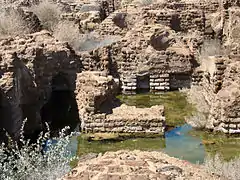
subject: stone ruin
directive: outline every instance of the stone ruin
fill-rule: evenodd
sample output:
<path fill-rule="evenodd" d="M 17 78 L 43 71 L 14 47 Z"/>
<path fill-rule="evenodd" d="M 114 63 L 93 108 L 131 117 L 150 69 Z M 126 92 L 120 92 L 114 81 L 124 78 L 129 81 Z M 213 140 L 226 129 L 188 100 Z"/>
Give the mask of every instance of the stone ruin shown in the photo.
<path fill-rule="evenodd" d="M 50 101 L 51 97 L 55 97 L 56 103 L 65 103 L 74 108 L 74 102 L 61 101 L 57 101 L 57 94 L 66 91 L 66 96 L 72 97 L 75 86 L 76 73 L 81 71 L 81 64 L 76 55 L 68 45 L 57 41 L 47 32 L 40 32 L 28 35 L 23 38 L 17 37 L 4 39 L 0 41 L 0 96 L 0 101 L 1 127 L 4 127 L 11 135 L 18 136 L 22 123 L 25 118 L 28 120 L 26 126 L 28 133 L 40 128 L 45 123 L 40 120 L 52 121 L 50 119 L 56 119 L 56 122 L 52 122 L 58 124 L 59 117 L 54 118 L 50 116 L 57 116 L 57 106 L 52 104 L 50 106 L 56 110 L 52 109 L 52 114 L 46 107 L 50 103 L 55 103 Z"/>
<path fill-rule="evenodd" d="M 46 120 L 54 128 L 70 123 L 63 120 L 67 118 L 81 121 L 82 130 L 89 132 L 146 132 L 160 133 L 164 132 L 164 108 L 160 106 L 144 109 L 122 105 L 115 98 L 116 93 L 120 91 L 124 93 L 135 93 L 142 90 L 153 91 L 153 92 L 174 90 L 196 86 L 202 88 L 199 92 L 204 96 L 209 108 L 207 128 L 218 130 L 228 133 L 238 133 L 240 128 L 239 101 L 239 57 L 240 52 L 238 27 L 240 6 L 238 1 L 225 0 L 220 3 L 216 1 L 203 1 L 199 3 L 188 1 L 166 1 L 159 3 L 154 3 L 145 7 L 132 4 L 120 9 L 119 2 L 105 1 L 98 3 L 97 9 L 91 9 L 93 4 L 73 3 L 61 1 L 57 4 L 66 8 L 66 13 L 62 14 L 62 18 L 79 23 L 79 28 L 83 33 L 93 31 L 106 41 L 103 45 L 83 52 L 74 52 L 67 43 L 58 42 L 49 32 L 39 32 L 21 37 L 1 39 L 0 44 L 0 95 L 1 126 L 17 137 L 23 119 L 28 118 L 27 128 L 29 132 L 41 128 Z M 200 51 L 205 41 L 211 39 L 219 39 L 220 45 L 225 51 L 221 54 L 202 55 Z M 69 115 L 64 116 L 59 112 L 57 104 L 64 104 L 62 112 Z M 84 8 L 92 10 L 84 12 Z"/>
<path fill-rule="evenodd" d="M 79 114 L 81 121 L 82 130 L 85 132 L 94 132 L 127 133 L 145 133 L 158 134 L 160 135 L 164 133 L 165 122 L 164 111 L 164 107 L 160 105 L 149 108 L 137 108 L 133 106 L 129 106 L 120 103 L 118 99 L 115 98 L 115 96 L 117 85 L 114 81 L 112 77 L 100 72 L 86 71 L 78 74 L 77 81 L 76 97 L 78 104 Z"/>

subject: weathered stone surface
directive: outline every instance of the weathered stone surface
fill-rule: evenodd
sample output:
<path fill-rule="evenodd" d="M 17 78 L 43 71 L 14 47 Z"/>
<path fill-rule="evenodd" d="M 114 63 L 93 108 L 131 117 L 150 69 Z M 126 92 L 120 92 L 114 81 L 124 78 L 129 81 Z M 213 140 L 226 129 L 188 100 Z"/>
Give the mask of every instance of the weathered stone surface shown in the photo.
<path fill-rule="evenodd" d="M 217 176 L 213 174 L 208 174 L 201 166 L 188 163 L 188 162 L 177 159 L 160 152 L 147 152 L 135 150 L 136 151 L 126 151 L 108 152 L 103 155 L 93 159 L 88 160 L 84 162 L 80 161 L 77 167 L 72 170 L 72 171 L 62 178 L 62 180 L 68 180 L 72 179 L 76 180 L 89 179 L 103 180 L 112 179 L 123 179 L 130 180 L 139 179 L 150 180 L 154 179 L 158 180 L 177 179 L 224 179 Z"/>
<path fill-rule="evenodd" d="M 58 88 L 66 88 L 72 91 L 75 89 L 75 83 L 76 73 L 81 70 L 81 63 L 70 47 L 66 44 L 58 42 L 47 32 L 43 31 L 38 33 L 28 35 L 22 38 L 17 37 L 13 38 L 4 39 L 0 41 L 0 91 L 1 97 L 0 102 L 1 110 L 1 128 L 5 128 L 10 134 L 17 137 L 24 117 L 28 119 L 27 128 L 30 132 L 35 130 L 37 128 L 41 127 L 41 120 L 40 111 L 44 105 L 50 99 L 53 88 L 52 85 L 52 80 L 60 74 L 64 74 L 64 76 L 69 83 L 69 87 L 64 87 L 64 84 L 61 84 L 62 87 L 55 87 Z"/>
<path fill-rule="evenodd" d="M 121 105 L 115 97 L 117 90 L 117 85 L 113 80 L 112 76 L 107 76 L 106 73 L 90 71 L 86 71 L 79 74 L 77 78 L 77 87 L 75 92 L 79 111 L 79 115 L 81 120 L 81 127 L 84 132 L 105 132 L 128 133 L 144 133 L 163 134 L 165 125 L 164 109 L 163 106 L 154 106 L 150 108 L 137 108 L 133 106 Z"/>
<path fill-rule="evenodd" d="M 42 121 L 39 112 L 49 99 L 53 88 L 68 89 L 75 92 L 77 99 L 78 107 L 83 129 L 90 131 L 111 131 L 115 125 L 119 131 L 125 131 L 123 127 L 128 118 L 122 117 L 122 122 L 108 123 L 104 121 L 108 119 L 116 119 L 117 110 L 124 113 L 134 107 L 122 108 L 113 96 L 119 86 L 124 93 L 131 93 L 143 89 L 154 91 L 166 91 L 198 85 L 202 86 L 202 92 L 208 103 L 210 111 L 209 122 L 209 128 L 220 129 L 224 127 L 223 131 L 238 132 L 239 106 L 239 87 L 238 82 L 239 76 L 238 63 L 240 58 L 239 33 L 239 1 L 224 0 L 221 4 L 216 0 L 199 3 L 188 1 L 169 1 L 155 2 L 147 6 L 131 3 L 120 8 L 120 1 L 106 1 L 83 1 L 79 2 L 59 1 L 55 2 L 64 10 L 61 18 L 77 22 L 80 30 L 84 33 L 94 30 L 98 35 L 97 39 L 101 39 L 97 46 L 82 52 L 75 53 L 68 45 L 57 41 L 47 32 L 41 32 L 20 37 L 4 39 L 0 41 L 0 75 L 1 113 L 3 126 L 14 134 L 18 131 L 23 118 L 28 117 L 34 125 L 38 125 L 35 120 Z M 212 57 L 207 58 L 207 64 L 202 68 L 206 62 L 201 62 L 199 57 L 200 45 L 204 44 L 205 38 L 219 38 L 228 51 L 221 53 L 222 57 L 215 53 Z M 22 13 L 26 21 L 30 23 L 34 31 L 39 31 L 40 23 L 35 15 L 25 10 Z M 61 87 L 52 87 L 52 81 L 60 73 L 68 83 L 62 83 Z M 158 122 L 151 123 L 146 122 L 150 127 L 163 128 L 161 123 L 163 116 L 159 116 Z M 13 3 L 15 7 L 28 6 L 33 2 L 24 0 Z M 132 125 L 129 131 L 140 131 L 143 126 L 139 121 L 134 129 Z M 86 72 L 78 75 L 82 70 L 95 72 Z M 35 113 L 26 113 L 26 108 Z M 115 39 L 109 35 L 119 35 Z M 146 114 L 145 121 L 150 115 Z M 7 119 L 12 122 L 6 124 Z M 142 118 L 136 115 L 136 119 Z M 138 112 L 143 110 L 134 109 Z"/>

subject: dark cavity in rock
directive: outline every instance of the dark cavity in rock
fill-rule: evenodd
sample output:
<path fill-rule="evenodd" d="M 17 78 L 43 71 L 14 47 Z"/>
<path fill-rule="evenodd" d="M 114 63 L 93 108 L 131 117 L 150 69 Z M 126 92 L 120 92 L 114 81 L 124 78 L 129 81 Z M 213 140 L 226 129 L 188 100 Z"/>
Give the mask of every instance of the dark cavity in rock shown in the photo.
<path fill-rule="evenodd" d="M 75 97 L 74 92 L 70 89 L 69 84 L 69 83 L 63 74 L 59 74 L 53 78 L 52 81 L 52 91 L 50 99 L 47 102 L 42 108 L 41 111 L 41 115 L 42 121 L 47 122 L 50 126 L 52 133 L 54 133 L 58 130 L 70 125 L 70 131 L 72 131 L 80 121 L 79 119 L 77 106 Z"/>

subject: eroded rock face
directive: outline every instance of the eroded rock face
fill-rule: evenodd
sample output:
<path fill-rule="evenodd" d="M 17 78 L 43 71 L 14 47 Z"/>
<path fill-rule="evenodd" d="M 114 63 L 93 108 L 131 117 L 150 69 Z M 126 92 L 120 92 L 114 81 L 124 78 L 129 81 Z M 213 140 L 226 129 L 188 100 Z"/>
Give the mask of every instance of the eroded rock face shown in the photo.
<path fill-rule="evenodd" d="M 211 60 L 214 61 L 210 71 L 205 71 L 205 73 L 200 84 L 202 88 L 201 93 L 204 95 L 205 99 L 209 106 L 209 113 L 207 127 L 208 128 L 222 131 L 226 133 L 240 133 L 239 108 L 240 103 L 239 98 L 240 91 L 239 82 L 239 62 L 232 62 L 232 60 L 225 57 L 216 57 Z"/>
<path fill-rule="evenodd" d="M 207 173 L 202 167 L 198 165 L 194 165 L 182 160 L 177 159 L 160 152 L 149 152 L 134 150 L 136 151 L 126 151 L 108 152 L 103 155 L 96 158 L 90 159 L 86 161 L 80 161 L 77 167 L 72 170 L 69 174 L 62 178 L 62 180 L 68 180 L 73 179 L 77 180 L 94 179 L 98 180 L 117 179 L 131 180 L 138 179 L 152 180 L 153 179 L 161 180 L 174 179 L 223 179 L 215 175 Z"/>
<path fill-rule="evenodd" d="M 55 87 L 61 90 L 66 90 L 73 91 L 75 87 L 76 72 L 81 71 L 81 66 L 80 62 L 68 45 L 58 42 L 47 32 L 40 32 L 38 33 L 28 35 L 23 38 L 18 38 L 20 37 L 5 39 L 0 41 L 1 46 L 0 49 L 0 82 L 1 102 L 0 106 L 1 116 L 1 128 L 5 128 L 9 133 L 17 138 L 19 134 L 19 130 L 24 118 L 28 119 L 26 128 L 29 133 L 37 129 L 41 128 L 42 120 L 41 110 L 51 97 Z M 54 84 L 53 79 L 59 75 L 64 77 L 68 83 L 68 86 L 63 85 L 67 83 L 62 82 Z M 52 118 L 49 118 L 44 120 L 51 122 Z"/>
<path fill-rule="evenodd" d="M 232 2 L 232 1 L 225 2 L 224 0 L 223 4 L 220 4 L 220 8 L 218 12 L 213 14 L 212 23 L 216 25 L 214 31 L 221 32 L 223 37 L 222 40 L 223 47 L 220 43 L 219 45 L 212 43 L 213 48 L 211 53 L 205 53 L 206 56 L 202 58 L 200 69 L 202 68 L 202 71 L 198 77 L 201 79 L 199 84 L 202 90 L 198 93 L 201 93 L 206 101 L 209 109 L 208 120 L 206 126 L 211 129 L 218 130 L 222 131 L 226 133 L 240 133 L 239 118 L 239 95 L 240 91 L 239 84 L 239 79 L 240 75 L 238 66 L 239 66 L 239 40 L 239 35 L 238 30 L 239 26 L 237 22 L 239 22 L 239 8 L 236 1 Z M 216 19 L 220 19 L 217 23 Z"/>

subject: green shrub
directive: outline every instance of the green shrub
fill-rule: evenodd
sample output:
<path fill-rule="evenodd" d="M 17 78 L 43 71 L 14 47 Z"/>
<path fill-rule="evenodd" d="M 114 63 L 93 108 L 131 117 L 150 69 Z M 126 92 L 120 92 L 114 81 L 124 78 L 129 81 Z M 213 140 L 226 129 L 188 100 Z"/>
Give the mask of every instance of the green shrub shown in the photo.
<path fill-rule="evenodd" d="M 22 145 L 20 149 L 19 144 L 12 141 L 7 145 L 2 144 L 0 148 L 0 179 L 9 180 L 45 180 L 54 180 L 62 176 L 67 173 L 70 169 L 71 153 L 67 149 L 69 142 L 69 138 L 72 136 L 66 136 L 65 132 L 67 128 L 65 128 L 59 133 L 59 137 L 57 139 L 57 143 L 55 144 L 51 143 L 54 141 L 47 141 L 47 150 L 43 151 L 43 145 L 49 137 L 50 139 L 49 132 L 45 133 L 41 133 L 39 137 L 35 143 L 30 143 L 30 140 L 26 140 L 21 132 L 20 144 Z"/>

